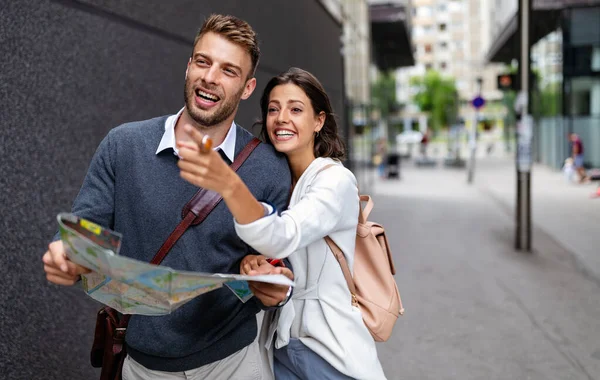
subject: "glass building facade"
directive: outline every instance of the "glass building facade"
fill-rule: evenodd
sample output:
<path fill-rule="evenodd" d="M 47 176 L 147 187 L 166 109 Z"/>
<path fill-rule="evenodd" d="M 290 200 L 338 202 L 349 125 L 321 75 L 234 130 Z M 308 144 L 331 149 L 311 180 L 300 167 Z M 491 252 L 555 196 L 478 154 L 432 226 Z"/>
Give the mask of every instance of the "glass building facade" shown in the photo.
<path fill-rule="evenodd" d="M 600 167 L 600 6 L 563 9 L 557 21 L 556 30 L 540 40 L 532 47 L 533 69 L 537 77 L 533 111 L 537 119 L 537 158 L 539 162 L 555 167 L 561 167 L 564 160 L 570 153 L 567 135 L 571 132 L 577 133 L 584 143 L 585 165 L 589 167 Z"/>

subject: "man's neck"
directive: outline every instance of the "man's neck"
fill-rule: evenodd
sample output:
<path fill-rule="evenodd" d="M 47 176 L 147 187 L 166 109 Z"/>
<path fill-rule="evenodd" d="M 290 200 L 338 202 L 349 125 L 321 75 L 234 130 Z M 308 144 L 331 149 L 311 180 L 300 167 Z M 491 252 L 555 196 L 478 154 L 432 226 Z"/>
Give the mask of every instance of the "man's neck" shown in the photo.
<path fill-rule="evenodd" d="M 190 136 L 184 131 L 184 126 L 189 125 L 199 130 L 201 133 L 209 135 L 213 141 L 213 146 L 221 145 L 227 135 L 235 117 L 235 111 L 230 117 L 219 124 L 208 127 L 200 125 L 192 119 L 188 112 L 187 108 L 185 108 L 176 123 L 175 128 L 175 135 L 176 141 L 187 141 L 191 140 Z"/>

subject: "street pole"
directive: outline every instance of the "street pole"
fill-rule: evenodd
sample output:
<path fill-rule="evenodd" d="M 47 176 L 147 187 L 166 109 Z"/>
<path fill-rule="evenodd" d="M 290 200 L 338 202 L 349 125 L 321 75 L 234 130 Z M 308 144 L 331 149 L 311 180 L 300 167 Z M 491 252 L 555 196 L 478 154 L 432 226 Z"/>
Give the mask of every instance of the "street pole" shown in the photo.
<path fill-rule="evenodd" d="M 469 144 L 470 150 L 470 155 L 468 167 L 468 176 L 467 181 L 470 185 L 473 181 L 475 168 L 476 158 L 477 136 L 477 129 L 479 117 L 479 111 L 482 106 L 474 105 L 475 109 L 473 125 L 470 132 Z M 476 77 L 477 89 L 477 98 L 480 99 L 482 90 L 482 83 L 483 79 L 480 77 Z"/>
<path fill-rule="evenodd" d="M 522 251 L 531 252 L 531 177 L 533 120 L 531 116 L 530 87 L 531 70 L 530 53 L 530 41 L 532 0 L 519 0 L 520 59 L 519 66 L 519 71 L 521 86 L 520 99 L 520 120 L 517 132 L 516 168 L 517 180 L 516 221 L 516 231 L 515 248 Z"/>

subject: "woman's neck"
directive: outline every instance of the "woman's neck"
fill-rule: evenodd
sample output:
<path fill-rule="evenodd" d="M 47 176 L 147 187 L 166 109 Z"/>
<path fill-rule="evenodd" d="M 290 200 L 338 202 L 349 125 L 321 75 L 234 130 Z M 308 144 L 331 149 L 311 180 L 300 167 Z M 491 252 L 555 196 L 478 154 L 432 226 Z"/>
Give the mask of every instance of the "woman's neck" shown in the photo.
<path fill-rule="evenodd" d="M 293 154 L 288 156 L 288 160 L 292 176 L 292 184 L 295 185 L 301 176 L 311 163 L 316 159 L 312 151 L 306 154 Z"/>

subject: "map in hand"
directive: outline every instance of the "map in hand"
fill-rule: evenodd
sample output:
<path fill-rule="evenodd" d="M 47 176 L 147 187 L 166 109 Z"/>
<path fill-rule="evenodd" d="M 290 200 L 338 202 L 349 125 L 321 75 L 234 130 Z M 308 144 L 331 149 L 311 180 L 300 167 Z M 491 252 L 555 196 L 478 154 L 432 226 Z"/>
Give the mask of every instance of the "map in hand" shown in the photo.
<path fill-rule="evenodd" d="M 85 292 L 94 299 L 125 314 L 160 315 L 168 314 L 197 296 L 219 288 L 225 285 L 244 303 L 253 296 L 246 281 L 256 281 L 282 285 L 293 286 L 294 282 L 283 275 L 262 275 L 258 276 L 180 271 L 168 267 L 151 264 L 119 255 L 122 235 L 69 213 L 61 213 L 57 217 L 61 239 L 69 260 L 92 270 L 90 274 L 82 275 L 82 283 Z"/>

